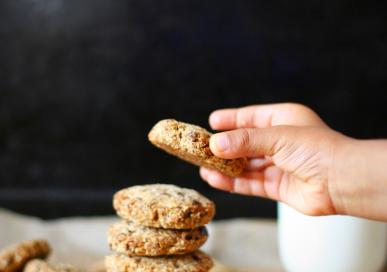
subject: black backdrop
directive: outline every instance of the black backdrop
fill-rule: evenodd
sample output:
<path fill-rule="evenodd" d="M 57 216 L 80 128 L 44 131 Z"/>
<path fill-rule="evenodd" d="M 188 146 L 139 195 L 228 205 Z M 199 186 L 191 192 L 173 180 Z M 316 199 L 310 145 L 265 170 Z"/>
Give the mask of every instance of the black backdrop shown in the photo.
<path fill-rule="evenodd" d="M 74 0 L 0 0 L 0 206 L 48 218 L 63 216 L 112 213 L 111 196 L 115 190 L 132 184 L 164 182 L 195 188 L 214 199 L 218 205 L 218 218 L 241 216 L 274 217 L 276 203 L 256 198 L 242 197 L 213 190 L 200 180 L 196 167 L 186 164 L 155 149 L 147 142 L 146 135 L 151 126 L 160 119 L 170 117 L 206 126 L 209 113 L 214 109 L 260 103 L 291 101 L 307 104 L 318 112 L 333 128 L 355 137 L 364 138 L 387 136 L 386 82 L 387 64 L 386 16 L 383 7 L 369 1 L 358 4 L 354 1 L 264 1 L 258 0 L 226 1 Z"/>

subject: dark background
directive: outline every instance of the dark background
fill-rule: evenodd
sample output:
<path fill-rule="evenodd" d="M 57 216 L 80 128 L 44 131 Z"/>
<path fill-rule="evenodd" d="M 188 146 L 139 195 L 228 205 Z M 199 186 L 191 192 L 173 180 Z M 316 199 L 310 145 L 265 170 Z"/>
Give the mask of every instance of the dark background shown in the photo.
<path fill-rule="evenodd" d="M 290 101 L 303 103 L 313 108 L 335 129 L 358 138 L 387 137 L 386 81 L 387 65 L 386 14 L 383 7 L 370 1 L 363 1 L 361 5 L 354 1 L 263 1 L 259 0 L 237 1 L 217 1 L 175 0 L 171 1 L 127 0 L 0 0 L 0 206 L 47 218 L 75 215 L 110 214 L 112 193 L 122 187 L 143 183 L 165 182 L 198 189 L 218 204 L 218 218 L 241 216 L 275 217 L 275 203 L 257 198 L 242 197 L 214 190 L 201 181 L 196 168 L 161 152 L 149 144 L 146 137 L 148 131 L 157 120 L 170 117 L 206 126 L 209 113 L 214 109 L 260 103 Z"/>

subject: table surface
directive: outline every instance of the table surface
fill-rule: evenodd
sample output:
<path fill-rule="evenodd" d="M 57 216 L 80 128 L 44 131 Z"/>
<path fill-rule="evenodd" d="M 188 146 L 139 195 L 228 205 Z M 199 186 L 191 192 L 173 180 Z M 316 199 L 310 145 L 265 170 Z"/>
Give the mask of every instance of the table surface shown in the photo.
<path fill-rule="evenodd" d="M 48 240 L 52 246 L 53 252 L 49 259 L 54 262 L 70 263 L 87 271 L 95 271 L 96 266 L 100 267 L 104 256 L 109 254 L 106 235 L 108 226 L 120 219 L 112 216 L 108 217 L 73 218 L 48 221 L 44 221 L 37 218 L 25 216 L 13 213 L 6 210 L 0 209 L 0 248 L 16 242 L 29 239 L 44 238 Z M 208 224 L 209 238 L 202 249 L 207 252 L 219 262 L 213 272 L 233 271 L 244 272 L 277 272 L 284 271 L 281 266 L 278 254 L 277 243 L 277 226 L 275 221 L 265 220 L 234 219 L 232 220 L 218 221 Z"/>
<path fill-rule="evenodd" d="M 0 248 L 16 242 L 29 239 L 44 238 L 49 241 L 53 249 L 51 260 L 74 264 L 78 267 L 88 270 L 97 263 L 101 263 L 102 258 L 109 253 L 106 234 L 108 226 L 120 219 L 113 216 L 107 217 L 73 218 L 45 221 L 32 217 L 20 215 L 9 211 L 0 209 Z M 243 219 L 212 222 L 208 227 L 209 238 L 202 249 L 233 271 L 281 271 L 276 244 L 276 221 L 247 220 Z"/>

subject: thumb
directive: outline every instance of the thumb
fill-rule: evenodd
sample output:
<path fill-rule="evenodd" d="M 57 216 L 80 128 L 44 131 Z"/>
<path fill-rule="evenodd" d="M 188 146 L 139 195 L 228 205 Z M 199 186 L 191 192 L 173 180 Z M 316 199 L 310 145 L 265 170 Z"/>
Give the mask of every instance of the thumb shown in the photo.
<path fill-rule="evenodd" d="M 275 127 L 263 128 L 246 128 L 223 132 L 212 135 L 210 139 L 210 149 L 215 155 L 222 158 L 229 159 L 244 157 L 272 156 L 275 154 L 294 139 L 297 128 L 292 126 L 273 126 Z"/>

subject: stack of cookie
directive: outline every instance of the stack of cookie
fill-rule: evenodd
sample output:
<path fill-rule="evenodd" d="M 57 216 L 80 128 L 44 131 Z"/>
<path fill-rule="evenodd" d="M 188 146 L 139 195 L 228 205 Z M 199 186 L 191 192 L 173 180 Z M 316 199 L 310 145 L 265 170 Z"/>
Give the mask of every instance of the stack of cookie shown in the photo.
<path fill-rule="evenodd" d="M 208 272 L 214 264 L 210 257 L 198 249 L 204 244 L 208 237 L 205 225 L 210 222 L 214 215 L 215 211 L 214 203 L 192 189 L 184 189 L 173 185 L 161 184 L 152 185 L 134 186 L 117 192 L 114 197 L 113 204 L 117 213 L 123 220 L 112 225 L 109 230 L 108 235 L 109 246 L 114 253 L 105 259 L 106 268 L 108 272 L 146 271 L 162 272 Z"/>

